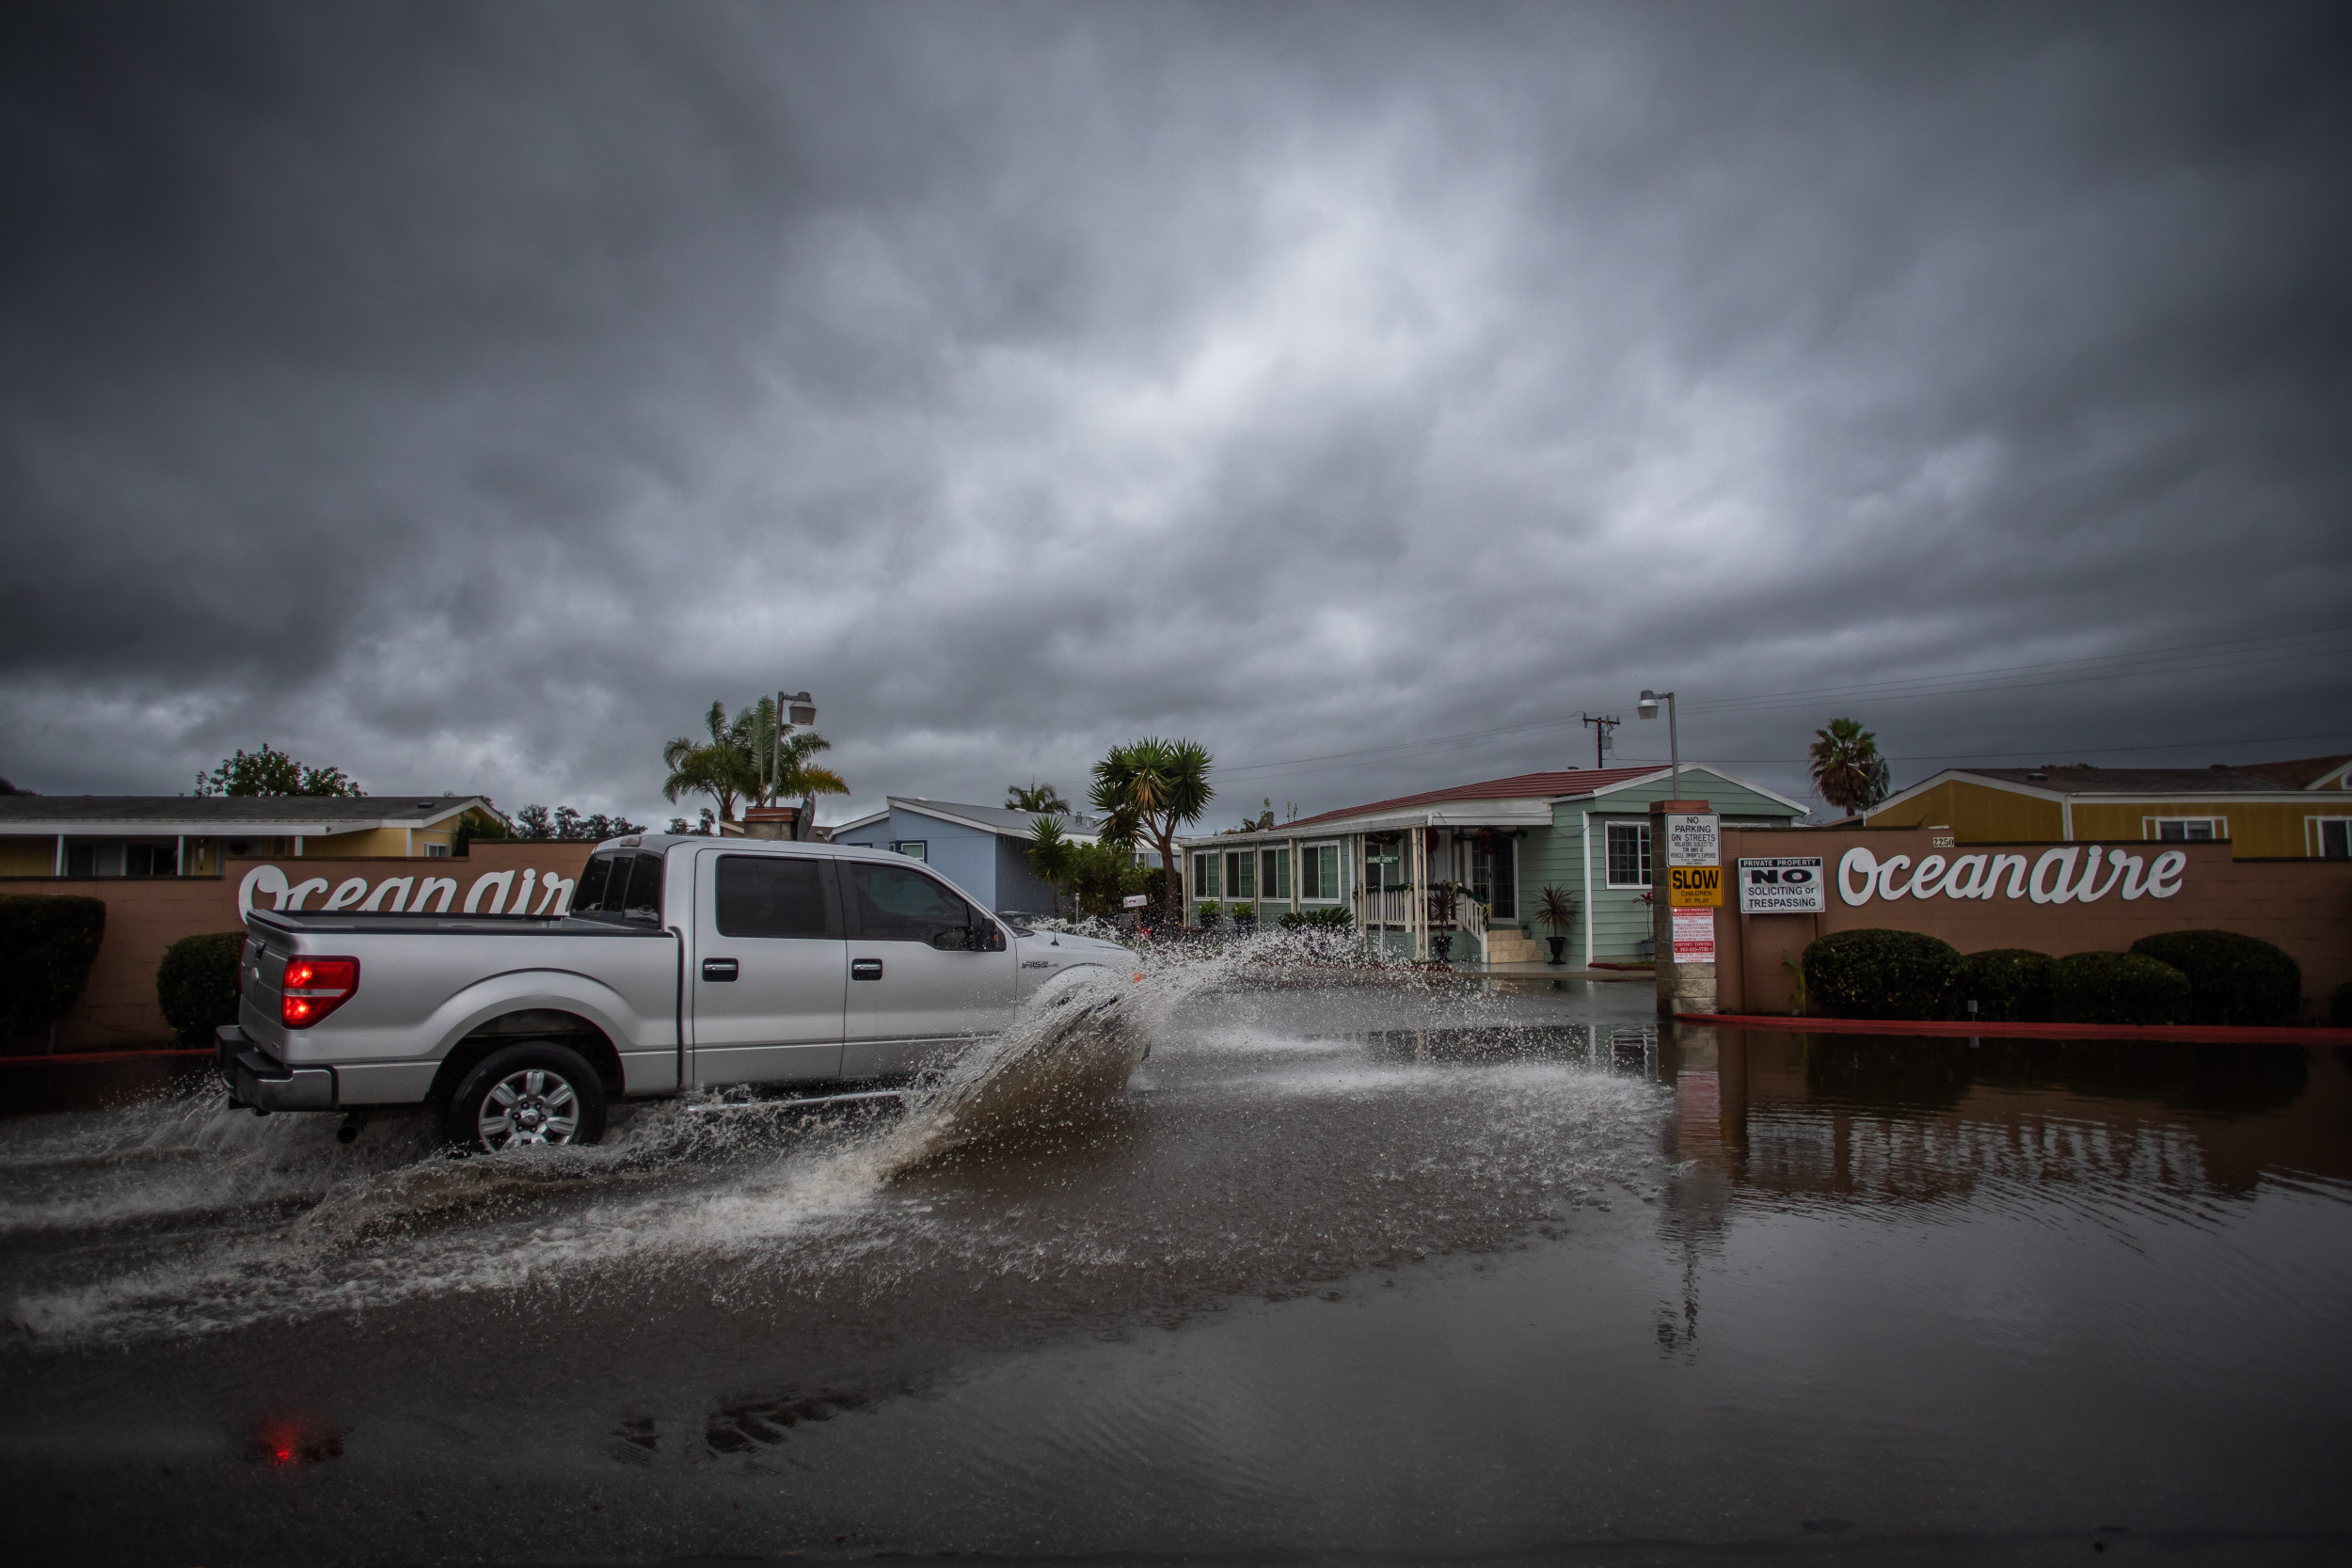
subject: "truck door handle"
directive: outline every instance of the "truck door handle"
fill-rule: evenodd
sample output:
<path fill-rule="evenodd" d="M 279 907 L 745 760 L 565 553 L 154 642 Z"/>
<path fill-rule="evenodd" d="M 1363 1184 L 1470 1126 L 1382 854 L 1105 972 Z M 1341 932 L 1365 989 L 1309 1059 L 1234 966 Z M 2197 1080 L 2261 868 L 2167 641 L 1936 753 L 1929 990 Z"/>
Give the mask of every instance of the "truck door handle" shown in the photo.
<path fill-rule="evenodd" d="M 883 975 L 883 960 L 877 958 L 858 958 L 852 960 L 850 968 L 851 979 L 861 981 L 879 981 Z"/>
<path fill-rule="evenodd" d="M 739 978 L 739 961 L 732 958 L 704 958 L 701 963 L 701 976 L 706 982 L 733 982 Z"/>

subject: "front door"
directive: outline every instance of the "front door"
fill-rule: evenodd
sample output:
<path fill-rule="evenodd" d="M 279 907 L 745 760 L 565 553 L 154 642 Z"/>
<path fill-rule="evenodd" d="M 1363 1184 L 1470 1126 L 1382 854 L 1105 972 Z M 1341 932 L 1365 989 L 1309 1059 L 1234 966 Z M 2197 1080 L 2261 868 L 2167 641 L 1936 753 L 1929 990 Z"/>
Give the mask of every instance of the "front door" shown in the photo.
<path fill-rule="evenodd" d="M 695 879 L 696 942 L 688 980 L 694 1044 L 692 1083 L 703 1085 L 826 1081 L 841 1071 L 847 956 L 831 859 L 703 850 L 698 856 Z"/>
<path fill-rule="evenodd" d="M 850 929 L 843 1076 L 855 1079 L 908 1072 L 977 1037 L 999 1034 L 1009 1025 L 1014 1006 L 1015 957 L 995 921 L 915 865 L 841 861 Z"/>

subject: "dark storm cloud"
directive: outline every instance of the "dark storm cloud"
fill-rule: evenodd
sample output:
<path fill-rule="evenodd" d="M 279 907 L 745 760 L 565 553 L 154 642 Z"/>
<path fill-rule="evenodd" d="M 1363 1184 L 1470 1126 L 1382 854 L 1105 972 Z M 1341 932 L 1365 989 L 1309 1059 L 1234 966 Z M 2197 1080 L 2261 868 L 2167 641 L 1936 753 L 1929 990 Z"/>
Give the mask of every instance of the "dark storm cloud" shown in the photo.
<path fill-rule="evenodd" d="M 44 790 L 170 788 L 231 747 L 270 739 L 379 784 L 655 810 L 656 752 L 711 699 L 806 684 L 859 790 L 984 799 L 1032 772 L 1072 786 L 1104 742 L 1150 730 L 1191 733 L 1237 764 L 1554 720 L 1671 684 L 1693 699 L 1685 746 L 1789 787 L 1804 731 L 1857 710 L 1901 757 L 2303 736 L 2347 725 L 2342 653 L 1944 698 L 1777 708 L 1702 701 L 2334 626 L 2347 588 L 2348 28 L 2327 8 L 1648 7 L 19 8 L 0 79 L 0 770 Z M 1232 776 L 1226 795 L 1322 804 L 1589 756 L 1574 726 L 1417 756 Z"/>

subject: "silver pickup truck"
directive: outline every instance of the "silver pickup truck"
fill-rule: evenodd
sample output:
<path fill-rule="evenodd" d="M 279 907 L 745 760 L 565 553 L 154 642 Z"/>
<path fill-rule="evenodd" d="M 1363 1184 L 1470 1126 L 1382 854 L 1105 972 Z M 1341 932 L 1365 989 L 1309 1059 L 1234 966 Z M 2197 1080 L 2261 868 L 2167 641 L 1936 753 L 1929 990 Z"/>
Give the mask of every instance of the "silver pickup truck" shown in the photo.
<path fill-rule="evenodd" d="M 452 1144 L 481 1149 L 597 1140 L 611 1101 L 725 1085 L 816 1085 L 901 1079 L 1007 1029 L 1020 1003 L 1054 974 L 1075 968 L 1123 969 L 1130 955 L 1117 944 L 1065 933 L 1033 933 L 993 915 L 927 866 L 889 852 L 823 845 L 644 833 L 598 846 L 564 908 L 536 917 L 252 911 L 241 961 L 239 1023 L 218 1031 L 215 1058 L 233 1107 L 346 1112 L 346 1136 L 370 1107 L 430 1104 Z"/>

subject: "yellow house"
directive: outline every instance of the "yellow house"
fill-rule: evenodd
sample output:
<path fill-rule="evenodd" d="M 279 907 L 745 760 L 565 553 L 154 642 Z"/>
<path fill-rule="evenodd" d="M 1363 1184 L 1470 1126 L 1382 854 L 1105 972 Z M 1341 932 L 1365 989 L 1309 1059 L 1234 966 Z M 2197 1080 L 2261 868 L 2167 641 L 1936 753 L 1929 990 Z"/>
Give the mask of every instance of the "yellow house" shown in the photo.
<path fill-rule="evenodd" d="M 469 817 L 486 827 L 500 820 L 486 798 L 481 796 L 320 798 L 303 797 L 56 796 L 0 795 L 0 877 L 77 877 L 218 875 L 228 858 L 273 856 L 436 858 L 454 853 L 459 827 Z"/>
<path fill-rule="evenodd" d="M 2038 842 L 2230 841 L 2239 858 L 2352 858 L 2352 755 L 2240 766 L 2217 765 L 2205 769 L 2106 768 L 2084 765 L 2026 769 L 1996 768 L 1948 769 L 1896 794 L 1865 815 L 1869 827 L 1949 827 L 1957 843 Z"/>

